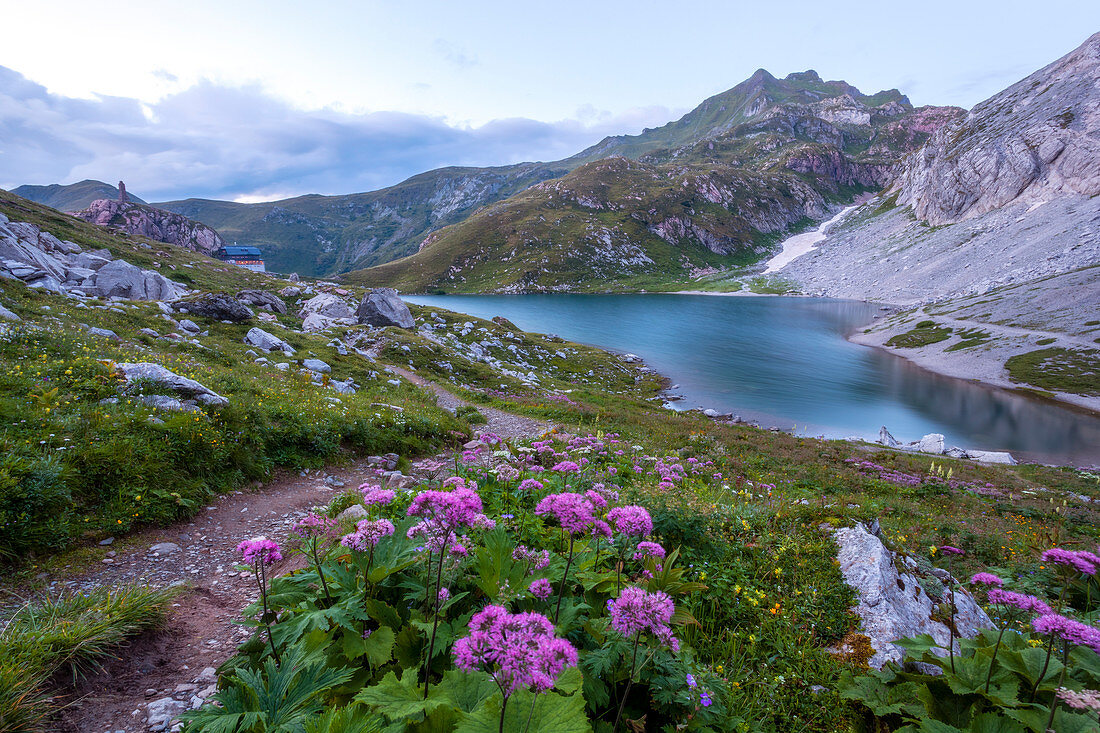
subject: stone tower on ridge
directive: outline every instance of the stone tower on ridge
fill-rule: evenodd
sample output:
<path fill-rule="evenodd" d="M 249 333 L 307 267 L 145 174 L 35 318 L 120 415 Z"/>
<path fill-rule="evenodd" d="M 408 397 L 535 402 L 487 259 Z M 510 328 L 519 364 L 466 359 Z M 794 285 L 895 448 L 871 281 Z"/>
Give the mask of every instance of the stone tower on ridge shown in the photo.
<path fill-rule="evenodd" d="M 124 182 L 120 180 L 118 184 L 118 202 L 128 202 L 129 200 L 126 190 Z"/>

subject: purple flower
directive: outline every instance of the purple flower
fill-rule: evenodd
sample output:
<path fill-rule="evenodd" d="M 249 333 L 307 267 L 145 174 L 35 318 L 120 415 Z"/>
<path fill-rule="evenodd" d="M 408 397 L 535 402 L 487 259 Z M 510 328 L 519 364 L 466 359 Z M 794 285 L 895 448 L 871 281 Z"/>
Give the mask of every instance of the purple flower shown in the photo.
<path fill-rule="evenodd" d="M 242 541 L 237 548 L 243 555 L 244 563 L 270 565 L 283 559 L 278 543 L 263 537 L 258 537 L 251 540 Z"/>
<path fill-rule="evenodd" d="M 1100 565 L 1100 559 L 1090 552 L 1076 552 L 1058 548 L 1054 548 L 1044 551 L 1041 557 L 1043 561 L 1051 563 L 1070 567 L 1085 575 L 1095 575 Z"/>
<path fill-rule="evenodd" d="M 1069 643 L 1089 647 L 1100 654 L 1100 629 L 1085 624 L 1061 615 L 1051 613 L 1042 615 L 1032 621 L 1032 626 L 1037 633 L 1044 634 L 1053 634 Z"/>
<path fill-rule="evenodd" d="M 335 520 L 324 517 L 311 511 L 308 515 L 293 525 L 292 530 L 298 536 L 304 538 L 315 538 L 325 534 L 336 525 Z"/>
<path fill-rule="evenodd" d="M 383 489 L 378 486 L 373 486 L 369 484 L 364 484 L 359 487 L 363 497 L 363 503 L 367 506 L 381 506 L 390 503 L 395 497 L 395 493 L 393 490 Z"/>
<path fill-rule="evenodd" d="M 536 570 L 542 569 L 548 566 L 550 559 L 550 554 L 548 550 L 537 551 L 522 545 L 515 548 L 512 554 L 513 560 L 532 563 L 532 573 Z"/>
<path fill-rule="evenodd" d="M 649 535 L 653 529 L 653 524 L 649 512 L 644 508 L 635 504 L 611 509 L 607 515 L 608 520 L 614 523 L 616 530 L 623 534 L 643 537 Z"/>
<path fill-rule="evenodd" d="M 972 576 L 969 583 L 976 585 L 987 585 L 999 588 L 1002 586 L 1004 581 L 999 577 L 990 573 L 981 572 Z"/>
<path fill-rule="evenodd" d="M 611 527 L 608 523 L 602 520 L 596 520 L 593 525 L 591 533 L 593 537 L 602 537 L 607 539 L 611 539 L 613 534 Z"/>
<path fill-rule="evenodd" d="M 540 491 L 545 487 L 542 483 L 535 479 L 528 478 L 520 483 L 518 489 L 521 491 Z"/>
<path fill-rule="evenodd" d="M 451 591 L 447 588 L 441 588 L 438 593 L 437 596 L 438 603 L 441 605 L 447 602 L 451 597 Z"/>
<path fill-rule="evenodd" d="M 607 507 L 608 503 L 605 497 L 597 491 L 593 490 L 587 490 L 585 495 L 596 509 L 602 509 Z"/>
<path fill-rule="evenodd" d="M 947 545 L 943 545 L 938 548 L 940 552 L 945 555 L 962 555 L 966 553 L 962 550 L 952 546 Z"/>
<path fill-rule="evenodd" d="M 640 633 L 648 631 L 660 642 L 675 651 L 679 651 L 679 641 L 672 634 L 669 624 L 675 610 L 673 601 L 669 595 L 661 591 L 650 593 L 634 585 L 623 589 L 619 597 L 608 602 L 613 628 L 627 638 L 631 638 Z"/>
<path fill-rule="evenodd" d="M 694 688 L 697 686 L 697 682 L 692 674 L 688 673 L 686 676 L 686 680 L 687 684 L 690 688 Z"/>
<path fill-rule="evenodd" d="M 659 558 L 664 558 L 666 554 L 665 548 L 661 545 L 654 542 L 644 541 L 637 544 L 635 555 L 634 553 L 633 560 L 641 560 L 648 556 Z"/>
<path fill-rule="evenodd" d="M 580 467 L 577 463 L 570 461 L 561 461 L 552 467 L 552 471 L 564 473 L 580 473 Z"/>
<path fill-rule="evenodd" d="M 484 670 L 490 674 L 506 698 L 519 689 L 531 689 L 537 692 L 544 692 L 552 688 L 564 668 L 576 666 L 578 658 L 577 651 L 567 640 L 554 636 L 554 626 L 545 615 L 534 613 L 511 614 L 504 607 L 491 605 L 474 615 L 469 624 L 470 635 L 456 641 L 452 649 L 456 666 L 466 671 Z"/>
<path fill-rule="evenodd" d="M 529 591 L 536 597 L 544 600 L 550 596 L 552 592 L 552 586 L 549 580 L 545 578 L 540 578 L 531 582 L 529 586 Z"/>
<path fill-rule="evenodd" d="M 709 707 L 713 702 L 708 692 L 704 690 L 700 694 L 700 702 L 703 707 Z"/>
<path fill-rule="evenodd" d="M 357 524 L 355 532 L 344 535 L 341 539 L 341 545 L 360 552 L 365 552 L 376 546 L 383 537 L 394 534 L 395 528 L 392 522 L 386 519 L 370 520 L 362 520 Z"/>
<path fill-rule="evenodd" d="M 995 588 L 988 591 L 987 598 L 989 602 L 1016 608 L 1027 612 L 1042 615 L 1053 614 L 1052 609 L 1044 602 L 1036 597 Z"/>
<path fill-rule="evenodd" d="M 555 517 L 563 529 L 573 535 L 584 533 L 597 521 L 594 515 L 594 508 L 588 498 L 580 494 L 567 492 L 547 495 L 536 505 L 536 514 L 542 515 L 550 514 Z"/>

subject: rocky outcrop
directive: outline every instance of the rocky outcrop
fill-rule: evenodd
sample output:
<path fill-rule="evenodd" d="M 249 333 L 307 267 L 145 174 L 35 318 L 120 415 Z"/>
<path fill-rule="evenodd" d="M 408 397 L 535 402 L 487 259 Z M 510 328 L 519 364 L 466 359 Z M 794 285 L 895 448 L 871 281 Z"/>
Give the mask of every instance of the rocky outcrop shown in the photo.
<path fill-rule="evenodd" d="M 186 288 L 151 270 L 143 270 L 123 260 L 113 258 L 108 250 L 84 252 L 80 246 L 70 241 L 64 241 L 28 222 L 12 222 L 0 213 L 0 277 L 21 280 L 30 286 L 72 296 L 115 297 L 136 300 L 174 300 L 186 292 Z"/>
<path fill-rule="evenodd" d="M 254 316 L 253 311 L 242 303 L 225 293 L 204 293 L 195 298 L 175 304 L 176 310 L 220 321 L 241 322 L 249 320 Z"/>
<path fill-rule="evenodd" d="M 130 201 L 100 199 L 92 202 L 87 208 L 74 214 L 79 218 L 91 223 L 174 245 L 193 251 L 210 254 L 225 244 L 222 238 L 211 227 L 178 214 Z"/>
<path fill-rule="evenodd" d="M 228 399 L 214 392 L 195 380 L 177 374 L 159 364 L 147 362 L 139 363 L 121 363 L 116 365 L 116 369 L 127 384 L 142 380 L 156 383 L 203 404 L 217 406 L 228 404 Z"/>
<path fill-rule="evenodd" d="M 284 314 L 288 312 L 284 301 L 276 295 L 268 291 L 262 290 L 249 289 L 240 291 L 235 295 L 238 301 L 277 313 Z"/>
<path fill-rule="evenodd" d="M 916 216 L 932 225 L 952 223 L 1000 208 L 1018 199 L 1036 204 L 1069 194 L 1090 197 L 1100 193 L 1100 32 L 1074 51 L 973 108 L 967 116 L 937 130 L 925 146 L 911 158 L 897 184 L 898 204 L 911 205 Z"/>
<path fill-rule="evenodd" d="M 408 307 L 398 296 L 397 291 L 391 288 L 377 288 L 370 291 L 361 302 L 356 313 L 359 323 L 375 326 L 395 326 L 406 329 L 411 329 L 414 325 L 414 320 Z"/>
<path fill-rule="evenodd" d="M 253 327 L 247 333 L 244 339 L 245 343 L 267 352 L 278 350 L 287 355 L 294 355 L 295 350 L 289 343 L 258 327 Z"/>
<path fill-rule="evenodd" d="M 958 636 L 974 637 L 981 629 L 992 627 L 993 623 L 967 590 L 958 586 L 947 572 L 937 568 L 921 568 L 910 558 L 897 556 L 887 548 L 877 536 L 860 523 L 854 527 L 839 529 L 834 533 L 839 549 L 837 557 L 845 582 L 857 592 L 857 605 L 854 610 L 861 619 L 861 630 L 869 639 L 875 653 L 869 661 L 870 666 L 881 669 L 886 662 L 900 662 L 905 651 L 894 643 L 900 639 L 929 633 L 941 648 L 937 651 L 945 655 L 952 636 L 941 615 L 935 615 L 937 605 L 955 603 L 954 621 Z M 925 575 L 935 581 L 922 583 L 919 575 Z M 935 599 L 929 596 L 926 586 L 938 595 Z"/>

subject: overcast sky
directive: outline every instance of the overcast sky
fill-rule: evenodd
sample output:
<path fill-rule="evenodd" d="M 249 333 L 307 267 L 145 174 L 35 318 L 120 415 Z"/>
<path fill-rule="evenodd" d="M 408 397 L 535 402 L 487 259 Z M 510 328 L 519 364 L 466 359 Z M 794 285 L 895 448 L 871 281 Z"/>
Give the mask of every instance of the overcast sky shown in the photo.
<path fill-rule="evenodd" d="M 828 79 L 843 79 L 867 92 L 898 87 L 916 104 L 952 104 L 969 107 L 1077 47 L 1100 26 L 1100 1 L 1048 0 L 1039 5 L 1011 0 L 925 0 L 921 3 L 736 1 L 502 0 L 323 0 L 62 1 L 0 0 L 0 185 L 125 179 L 130 190 L 149 201 L 196 196 L 260 201 L 304 193 L 346 193 L 388 186 L 416 173 L 444 165 L 492 165 L 566 157 L 610 134 L 631 133 L 665 123 L 764 67 L 778 76 L 812 67 Z"/>

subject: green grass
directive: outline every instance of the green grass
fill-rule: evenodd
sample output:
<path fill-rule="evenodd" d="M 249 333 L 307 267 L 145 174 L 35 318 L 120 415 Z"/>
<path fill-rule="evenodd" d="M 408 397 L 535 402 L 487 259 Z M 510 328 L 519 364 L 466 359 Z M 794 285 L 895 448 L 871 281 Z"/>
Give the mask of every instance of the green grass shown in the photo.
<path fill-rule="evenodd" d="M 960 336 L 960 341 L 946 348 L 944 352 L 949 352 L 961 350 L 974 347 L 989 342 L 993 336 L 989 332 L 978 329 L 957 330 L 956 335 Z"/>
<path fill-rule="evenodd" d="M 944 341 L 952 337 L 952 328 L 936 326 L 932 321 L 922 321 L 909 331 L 894 336 L 887 341 L 886 345 L 898 348 L 917 348 Z"/>
<path fill-rule="evenodd" d="M 1087 395 L 1100 395 L 1100 350 L 1077 350 L 1061 348 L 1048 348 L 1017 355 L 1007 360 L 1005 367 L 1013 381 L 1029 384 L 1045 390 Z"/>
<path fill-rule="evenodd" d="M 179 593 L 180 588 L 156 589 L 134 586 L 123 586 L 118 588 L 100 588 L 89 593 L 47 596 L 20 606 L 9 614 L 0 629 L 0 733 L 32 733 L 49 730 L 49 716 L 56 710 L 49 691 L 50 679 L 66 669 L 74 676 L 94 669 L 115 656 L 120 646 L 133 636 L 161 625 L 169 604 Z"/>

